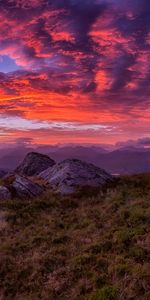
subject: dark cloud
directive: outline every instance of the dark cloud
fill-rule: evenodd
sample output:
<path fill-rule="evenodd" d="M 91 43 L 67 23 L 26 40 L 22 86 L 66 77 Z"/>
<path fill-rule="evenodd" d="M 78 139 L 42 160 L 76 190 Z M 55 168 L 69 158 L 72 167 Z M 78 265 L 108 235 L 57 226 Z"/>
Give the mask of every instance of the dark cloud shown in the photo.
<path fill-rule="evenodd" d="M 145 44 L 146 37 L 149 32 L 150 24 L 150 17 L 149 19 L 150 13 L 150 2 L 146 0 L 141 1 L 140 0 L 136 1 L 132 1 L 132 3 L 128 2 L 127 11 L 131 12 L 133 16 L 125 15 L 121 14 L 118 18 L 116 24 L 119 29 L 124 35 L 128 36 L 132 35 L 136 38 L 136 42 L 142 47 L 144 46 L 143 43 Z"/>
<path fill-rule="evenodd" d="M 142 138 L 144 139 L 139 139 L 138 142 L 139 145 L 150 146 L 150 138 Z"/>
<path fill-rule="evenodd" d="M 115 91 L 122 90 L 122 88 L 126 86 L 126 84 L 132 80 L 132 76 L 134 72 L 131 71 L 130 68 L 131 67 L 134 65 L 136 57 L 134 55 L 126 53 L 122 53 L 122 56 L 118 57 L 117 61 L 116 62 L 116 67 L 113 71 L 114 78 L 114 82 L 112 86 L 112 91 Z"/>
<path fill-rule="evenodd" d="M 16 48 L 16 53 L 19 47 L 20 55 L 19 63 L 37 69 L 45 67 L 49 67 L 49 73 L 53 68 L 55 64 L 59 73 L 60 63 L 68 65 L 68 68 L 72 69 L 76 72 L 80 73 L 82 79 L 84 76 L 83 85 L 83 92 L 89 90 L 93 91 L 97 86 L 95 80 L 95 69 L 100 60 L 103 60 L 103 56 L 107 58 L 108 53 L 102 55 L 101 50 L 97 45 L 97 42 L 91 38 L 90 31 L 97 20 L 101 20 L 107 11 L 110 11 L 113 17 L 111 23 L 106 27 L 108 34 L 112 27 L 118 34 L 122 34 L 128 41 L 129 45 L 128 50 L 133 50 L 129 52 L 119 43 L 115 45 L 118 55 L 116 58 L 112 58 L 110 71 L 111 75 L 114 79 L 111 90 L 120 90 L 125 87 L 128 82 L 132 81 L 134 73 L 130 68 L 136 61 L 137 52 L 142 48 L 146 48 L 150 22 L 149 14 L 150 10 L 150 5 L 147 0 L 141 1 L 135 1 L 131 4 L 128 0 L 123 6 L 121 1 L 71 0 L 69 1 L 58 0 L 54 1 L 17 1 L 1 0 L 0 5 L 3 9 L 4 16 L 11 20 L 14 26 L 20 26 L 20 16 L 22 19 L 22 29 L 17 38 L 8 32 L 1 41 L 2 49 L 7 49 L 13 43 Z M 61 29 L 70 32 L 73 36 L 73 40 L 54 40 L 52 33 L 55 35 Z M 76 61 L 76 56 L 80 53 L 80 60 Z M 65 67 L 60 71 L 65 73 Z M 132 45 L 129 44 L 133 38 Z M 110 40 L 110 47 L 113 47 Z M 8 93 L 12 91 L 8 89 Z M 107 63 L 105 68 L 108 68 Z M 116 9 L 118 13 L 116 16 Z M 79 88 L 81 89 L 81 83 Z"/>
<path fill-rule="evenodd" d="M 80 110 L 101 113 L 106 110 L 113 114 L 129 114 L 133 119 L 138 118 L 142 111 L 148 110 L 150 103 L 150 17 L 150 3 L 146 0 L 123 1 L 119 0 L 16 0 L 0 0 L 0 55 L 9 56 L 22 69 L 14 72 L 0 73 L 0 94 L 6 97 L 5 104 L 1 100 L 0 108 L 2 112 L 18 116 L 27 115 L 27 111 L 42 109 L 44 105 L 51 105 L 51 109 L 55 107 L 54 102 L 57 102 L 58 94 L 70 100 L 63 105 L 67 111 L 67 104 L 79 111 Z M 82 104 L 80 98 L 85 99 Z M 7 101 L 7 97 L 12 99 Z M 58 115 L 62 115 L 59 110 Z M 54 98 L 52 106 L 52 97 Z"/>
<path fill-rule="evenodd" d="M 142 148 L 146 148 L 150 146 L 150 138 L 148 137 L 144 137 L 146 138 L 142 138 L 135 140 L 129 140 L 124 142 L 120 142 L 116 143 L 116 146 L 119 147 L 131 147 Z"/>

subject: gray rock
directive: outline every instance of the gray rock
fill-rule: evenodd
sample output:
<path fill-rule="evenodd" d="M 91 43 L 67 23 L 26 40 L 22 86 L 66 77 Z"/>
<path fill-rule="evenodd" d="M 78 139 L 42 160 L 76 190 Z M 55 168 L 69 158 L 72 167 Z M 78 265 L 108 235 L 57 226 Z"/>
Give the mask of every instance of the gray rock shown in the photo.
<path fill-rule="evenodd" d="M 50 167 L 51 167 L 55 164 L 54 160 L 52 160 L 49 156 L 35 152 L 32 152 L 28 153 L 21 164 L 16 168 L 15 172 L 16 172 L 21 175 L 30 176 L 38 175 L 41 172 L 45 170 Z"/>
<path fill-rule="evenodd" d="M 43 179 L 50 183 L 51 186 L 62 194 L 69 194 L 75 192 L 76 188 L 78 187 L 87 186 L 96 187 L 101 186 L 108 182 L 113 180 L 113 177 L 104 170 L 92 164 L 87 163 L 76 159 L 69 159 L 64 161 L 57 164 L 51 168 L 49 168 L 43 172 L 39 174 Z"/>
<path fill-rule="evenodd" d="M 11 198 L 11 194 L 8 189 L 9 188 L 7 188 L 4 186 L 0 186 L 0 200 L 10 200 Z"/>
<path fill-rule="evenodd" d="M 22 199 L 27 198 L 33 198 L 40 195 L 43 191 L 44 191 L 42 187 L 28 179 L 22 176 L 18 175 L 16 175 L 14 180 L 12 184 L 11 185 L 11 189 L 12 187 L 15 195 L 15 196 Z"/>

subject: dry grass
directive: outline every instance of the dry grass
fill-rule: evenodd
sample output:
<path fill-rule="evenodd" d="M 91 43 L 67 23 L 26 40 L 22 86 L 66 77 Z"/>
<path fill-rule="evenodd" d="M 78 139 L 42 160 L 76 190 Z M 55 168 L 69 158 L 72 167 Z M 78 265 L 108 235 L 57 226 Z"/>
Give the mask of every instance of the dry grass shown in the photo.
<path fill-rule="evenodd" d="M 3 211 L 0 211 L 0 231 L 1 231 L 6 228 L 8 223 L 7 224 L 6 218 L 7 220 L 7 212 Z"/>
<path fill-rule="evenodd" d="M 1 241 L 0 248 L 1 254 L 0 283 L 0 300 L 7 300 L 58 300 L 150 300 L 150 294 L 150 211 L 150 174 L 136 176 L 124 177 L 118 180 L 117 184 L 102 191 L 98 190 L 94 191 L 80 191 L 72 197 L 60 197 L 48 191 L 43 198 L 26 201 L 14 200 L 1 203 L 1 213 L 6 212 L 6 227 L 1 228 Z"/>

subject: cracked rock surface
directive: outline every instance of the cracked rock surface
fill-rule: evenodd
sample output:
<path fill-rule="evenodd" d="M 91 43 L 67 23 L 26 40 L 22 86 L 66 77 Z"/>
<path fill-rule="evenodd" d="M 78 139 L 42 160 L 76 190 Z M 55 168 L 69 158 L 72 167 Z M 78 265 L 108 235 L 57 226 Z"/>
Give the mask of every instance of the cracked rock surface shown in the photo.
<path fill-rule="evenodd" d="M 75 191 L 78 186 L 87 186 L 96 187 L 101 186 L 108 182 L 113 180 L 113 177 L 104 170 L 92 164 L 87 163 L 80 160 L 74 159 L 68 159 L 59 163 L 39 174 L 43 179 L 50 183 L 51 186 L 59 192 L 63 194 L 67 194 L 72 193 Z"/>

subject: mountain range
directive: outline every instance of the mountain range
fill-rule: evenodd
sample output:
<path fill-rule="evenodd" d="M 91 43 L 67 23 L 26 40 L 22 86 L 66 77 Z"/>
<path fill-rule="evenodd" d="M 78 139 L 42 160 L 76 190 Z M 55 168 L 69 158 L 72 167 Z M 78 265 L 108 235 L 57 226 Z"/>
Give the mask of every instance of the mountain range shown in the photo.
<path fill-rule="evenodd" d="M 74 158 L 82 160 L 86 162 L 95 164 L 96 166 L 104 168 L 108 172 L 114 174 L 129 174 L 150 172 L 150 149 L 141 148 L 137 148 L 132 146 L 128 147 L 123 147 L 113 150 L 104 148 L 98 145 L 56 145 L 52 146 L 47 145 L 45 146 L 41 146 L 35 147 L 19 146 L 11 148 L 4 148 L 0 149 L 0 169 L 7 169 L 11 170 L 15 169 L 22 160 L 27 153 L 34 151 L 48 155 L 57 162 L 67 159 L 72 159 Z"/>

